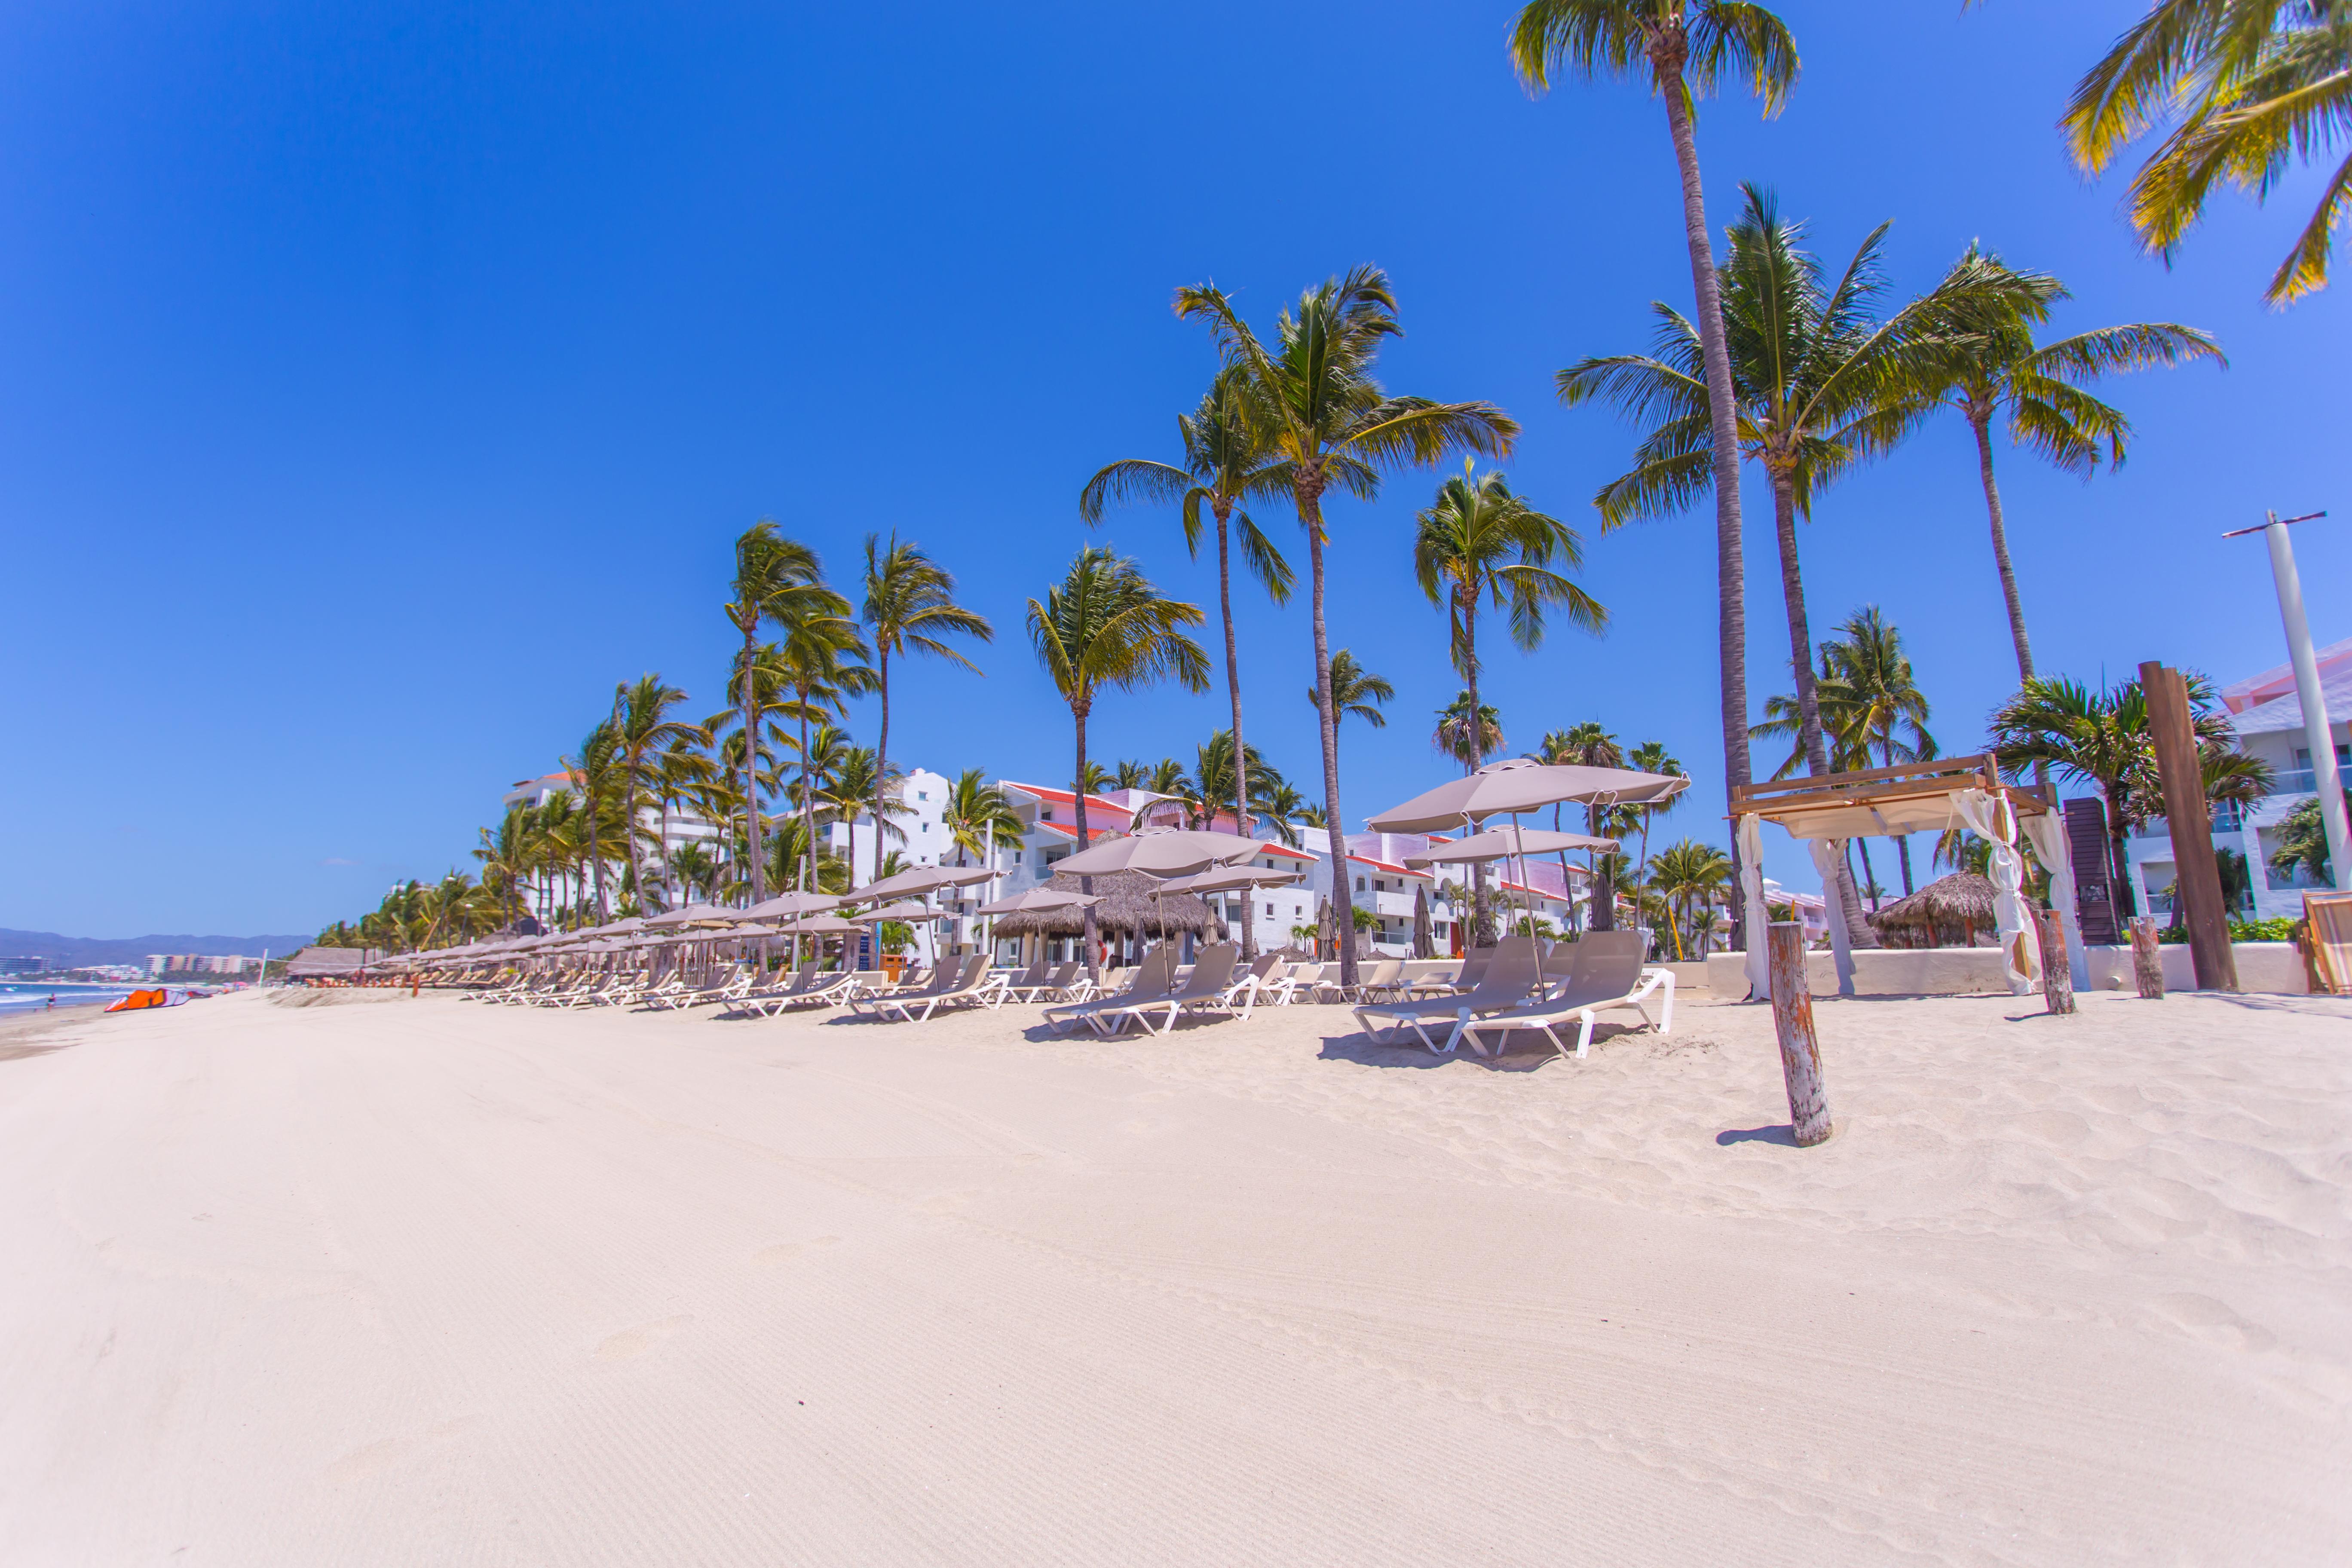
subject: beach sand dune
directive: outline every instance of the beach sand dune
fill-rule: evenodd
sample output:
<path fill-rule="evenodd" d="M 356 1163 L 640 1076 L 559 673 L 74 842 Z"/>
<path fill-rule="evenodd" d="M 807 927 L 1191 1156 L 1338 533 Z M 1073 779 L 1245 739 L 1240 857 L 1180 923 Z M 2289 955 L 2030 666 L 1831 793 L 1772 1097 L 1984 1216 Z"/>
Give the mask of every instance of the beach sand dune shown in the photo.
<path fill-rule="evenodd" d="M 1673 1037 L 1607 1033 L 1582 1063 L 1523 1050 L 1495 1065 L 1370 1045 L 1339 1009 L 1290 1008 L 1151 1039 L 1051 1039 L 1022 1007 L 911 1026 L 509 1010 L 381 993 L 295 1007 L 247 994 L 153 1015 L 75 1019 L 0 1069 L 0 1557 L 11 1564 L 1436 1564 L 2343 1563 L 2352 1545 L 2352 1005 L 2330 998 L 2089 997 L 2071 1020 L 2004 997 L 1821 1005 L 1836 1139 L 1793 1148 L 1765 1013 L 1685 1006 Z"/>

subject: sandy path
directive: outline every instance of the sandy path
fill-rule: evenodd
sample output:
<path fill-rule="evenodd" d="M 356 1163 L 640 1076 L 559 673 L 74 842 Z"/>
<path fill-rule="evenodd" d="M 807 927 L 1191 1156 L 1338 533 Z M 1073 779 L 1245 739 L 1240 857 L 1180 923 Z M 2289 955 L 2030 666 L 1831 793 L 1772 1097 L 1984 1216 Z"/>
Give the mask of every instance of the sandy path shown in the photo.
<path fill-rule="evenodd" d="M 1831 1091 L 1846 1130 L 1820 1151 L 1788 1148 L 1765 1020 L 1754 1009 L 1688 1008 L 1673 1040 L 1616 1037 L 1579 1064 L 1515 1055 L 1503 1069 L 1369 1047 L 1322 1008 L 1113 1044 L 1024 1038 L 1033 1010 L 906 1027 L 520 1012 L 425 997 L 289 1008 L 244 995 L 70 1026 L 70 1048 L 0 1063 L 0 1555 L 12 1564 L 541 1563 L 2324 1563 L 2352 1554 L 2352 1007 L 2333 1000 L 2093 999 L 2069 1022 L 1998 998 L 1824 1005 Z"/>

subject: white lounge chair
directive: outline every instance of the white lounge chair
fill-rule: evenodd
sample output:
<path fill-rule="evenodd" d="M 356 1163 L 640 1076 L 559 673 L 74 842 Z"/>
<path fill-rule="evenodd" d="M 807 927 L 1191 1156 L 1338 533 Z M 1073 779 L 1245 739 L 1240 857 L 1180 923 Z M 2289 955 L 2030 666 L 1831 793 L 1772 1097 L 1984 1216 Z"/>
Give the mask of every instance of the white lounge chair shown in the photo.
<path fill-rule="evenodd" d="M 939 973 L 948 984 L 915 996 L 880 998 L 876 1003 L 874 1016 L 908 1022 L 925 1022 L 941 1008 L 982 1005 L 992 990 L 992 978 L 988 973 L 988 960 L 984 954 L 974 954 L 960 962 L 947 959 L 939 967 Z"/>
<path fill-rule="evenodd" d="M 1376 1019 L 1385 1020 L 1387 1034 L 1407 1027 L 1435 1055 L 1455 1048 L 1466 1020 L 1523 1005 L 1538 983 L 1538 961 L 1533 938 L 1515 935 L 1501 941 L 1475 986 L 1466 994 L 1419 1000 L 1365 1005 L 1355 1009 L 1355 1018 L 1375 1042 L 1389 1043 Z M 1443 1047 L 1433 1042 L 1427 1032 L 1430 1024 L 1449 1023 L 1452 1028 Z"/>
<path fill-rule="evenodd" d="M 882 1017 L 887 1007 L 902 1013 L 905 1004 L 919 1003 L 939 996 L 955 988 L 966 966 L 963 961 L 949 960 L 933 966 L 930 982 L 925 984 L 900 987 L 878 994 L 862 991 L 849 999 L 852 1009 L 863 1016 Z"/>
<path fill-rule="evenodd" d="M 1116 999 L 1088 1016 L 1087 1021 L 1101 1033 L 1114 1036 L 1130 1021 L 1141 1022 L 1147 1033 L 1168 1034 L 1181 1012 L 1197 1007 L 1223 1007 L 1233 984 L 1233 973 L 1239 949 L 1228 942 L 1202 947 L 1182 985 L 1160 995 L 1131 999 Z M 1166 1010 L 1166 1017 L 1158 1029 L 1152 1029 L 1151 1016 Z M 1254 990 L 1250 976 L 1243 981 Z"/>
<path fill-rule="evenodd" d="M 1563 1058 L 1570 1054 L 1557 1030 L 1572 1020 L 1580 1026 L 1575 1057 L 1585 1058 L 1600 1012 L 1632 1008 L 1661 1036 L 1671 1031 L 1674 978 L 1670 969 L 1642 967 L 1647 939 L 1639 931 L 1587 932 L 1577 945 L 1574 966 L 1567 979 L 1544 1000 L 1472 1019 L 1461 1026 L 1461 1033 L 1475 1051 L 1498 1056 L 1507 1048 L 1509 1033 L 1527 1028 L 1544 1034 Z M 1659 1016 L 1652 1020 L 1644 1001 L 1663 992 Z M 1488 1033 L 1500 1037 L 1490 1054 L 1479 1037 Z"/>
<path fill-rule="evenodd" d="M 1164 945 L 1150 952 L 1134 968 L 1128 986 L 1119 993 L 1091 1000 L 1084 1000 L 1046 1008 L 1044 1020 L 1055 1034 L 1067 1033 L 1066 1026 L 1083 1022 L 1099 1029 L 1094 1016 L 1107 1009 L 1156 997 L 1163 998 L 1173 990 L 1174 952 Z"/>

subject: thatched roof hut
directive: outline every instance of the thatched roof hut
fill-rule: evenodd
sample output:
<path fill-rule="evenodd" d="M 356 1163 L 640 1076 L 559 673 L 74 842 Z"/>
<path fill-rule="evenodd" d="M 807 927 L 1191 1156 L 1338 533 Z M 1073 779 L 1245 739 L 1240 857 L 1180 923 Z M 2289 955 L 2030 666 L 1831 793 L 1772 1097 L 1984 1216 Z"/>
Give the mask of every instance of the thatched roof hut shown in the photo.
<path fill-rule="evenodd" d="M 1998 941 L 1994 886 L 1986 877 L 1968 872 L 1954 872 L 1867 916 L 1886 947 L 1916 948 L 1978 945 L 1979 937 L 1987 942 Z"/>
<path fill-rule="evenodd" d="M 1097 929 L 1108 936 L 1143 935 L 1155 938 L 1164 930 L 1171 938 L 1183 934 L 1225 936 L 1225 927 L 1203 900 L 1189 893 L 1153 897 L 1159 880 L 1138 871 L 1099 873 L 1091 879 L 1093 893 L 1103 900 L 1093 907 Z M 993 928 L 997 936 L 1074 936 L 1082 933 L 1084 910 L 1076 907 L 1053 910 L 1024 910 L 998 918 Z M 1057 873 L 1047 885 L 1060 890 L 1081 892 L 1078 878 Z"/>

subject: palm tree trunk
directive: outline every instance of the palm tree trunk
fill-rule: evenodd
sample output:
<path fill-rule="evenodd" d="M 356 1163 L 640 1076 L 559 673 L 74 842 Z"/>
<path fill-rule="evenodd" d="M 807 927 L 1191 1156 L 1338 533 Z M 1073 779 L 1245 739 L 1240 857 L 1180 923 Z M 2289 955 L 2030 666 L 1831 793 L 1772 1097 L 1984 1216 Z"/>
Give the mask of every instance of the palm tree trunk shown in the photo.
<path fill-rule="evenodd" d="M 798 727 L 802 759 L 800 789 L 803 831 L 803 873 L 800 891 L 809 891 L 814 885 L 814 787 L 809 770 L 807 707 L 808 692 L 804 688 L 799 694 Z"/>
<path fill-rule="evenodd" d="M 1799 711 L 1800 733 L 1810 775 L 1819 777 L 1831 773 L 1821 724 L 1816 680 L 1811 663 L 1809 624 L 1798 557 L 1793 479 L 1776 468 L 1771 474 L 1775 505 L 1775 522 Z M 1878 946 L 1874 931 L 1866 923 L 1852 872 L 1840 858 L 1832 880 L 1851 947 L 1864 948 Z"/>
<path fill-rule="evenodd" d="M 1087 771 L 1087 708 L 1079 703 L 1073 703 L 1076 753 L 1076 770 L 1074 777 L 1075 820 L 1077 851 L 1083 853 L 1088 847 Z M 1098 940 L 1094 907 L 1090 903 L 1082 910 L 1082 956 L 1090 977 L 1099 985 L 1100 972 L 1096 956 Z M 1080 893 L 1092 895 L 1091 876 L 1080 877 Z"/>
<path fill-rule="evenodd" d="M 1721 721 L 1727 790 L 1751 783 L 1748 731 L 1744 559 L 1735 392 L 1688 100 L 1678 57 L 1656 84 L 1664 101 L 1682 189 L 1684 216 L 1709 402 L 1717 529 Z M 1733 899 L 1733 941 L 1744 940 L 1745 900 Z M 1738 886 L 1739 846 L 1736 832 L 1731 837 L 1734 885 Z"/>
<path fill-rule="evenodd" d="M 1907 835 L 1897 835 L 1895 838 L 1902 881 L 1906 897 L 1910 896 L 1914 890 L 1913 876 Z"/>
<path fill-rule="evenodd" d="M 1589 895 L 1588 930 L 1598 931 L 1615 931 L 1614 883 L 1612 856 L 1595 850 L 1591 857 L 1591 889 Z M 1597 805 L 1587 805 L 1587 832 L 1591 837 L 1601 837 L 1601 808 Z"/>
<path fill-rule="evenodd" d="M 1352 992 L 1358 974 L 1347 854 L 1339 797 L 1335 716 L 1330 680 L 1330 658 L 1325 609 L 1324 532 L 1319 506 L 1320 472 L 1304 477 L 1297 484 L 1297 509 L 1307 533 L 1311 573 L 1311 623 L 1318 713 L 1318 727 L 1326 797 L 1327 835 L 1336 900 L 1344 900 L 1352 916 L 1344 921 L 1339 919 L 1335 901 L 1335 928 L 1339 933 L 1342 989 Z"/>
<path fill-rule="evenodd" d="M 2127 827 L 2116 804 L 2117 791 L 2111 786 L 2102 786 L 2106 799 L 2112 881 L 2120 912 L 2126 919 L 2143 913 L 2129 869 L 2127 848 Z"/>
<path fill-rule="evenodd" d="M 888 772 L 887 756 L 889 708 L 887 668 L 887 647 L 877 646 L 877 668 L 880 707 L 876 761 L 876 781 L 872 809 L 876 829 L 874 850 L 874 880 L 881 880 L 884 860 L 884 803 Z"/>
<path fill-rule="evenodd" d="M 1253 837 L 1248 808 L 1248 782 L 1239 687 L 1236 636 L 1231 603 L 1228 523 L 1232 503 L 1221 500 L 1212 502 L 1216 527 L 1220 603 L 1225 649 L 1234 765 L 1236 831 L 1244 837 Z M 1242 961 L 1255 963 L 1254 894 L 1245 889 L 1242 902 Z"/>
<path fill-rule="evenodd" d="M 755 646 L 752 634 L 746 632 L 742 662 L 740 704 L 743 730 L 746 840 L 751 865 L 751 903 L 764 902 L 766 895 L 763 875 L 757 772 L 757 722 L 752 649 Z M 762 962 L 766 944 L 762 943 Z"/>
<path fill-rule="evenodd" d="M 1469 770 L 1474 775 L 1483 763 L 1483 723 L 1478 697 L 1477 664 L 1475 647 L 1475 598 L 1463 605 L 1463 658 L 1468 699 L 1468 733 Z M 1474 938 L 1478 945 L 1492 945 L 1496 942 L 1484 862 L 1471 866 L 1473 902 L 1472 917 Z"/>
<path fill-rule="evenodd" d="M 1990 413 L 1969 412 L 1969 417 L 1978 447 L 1981 482 L 1987 501 L 1992 545 L 2010 623 L 2021 682 L 2033 679 L 2034 671 L 2020 593 L 2006 538 L 2004 515 L 1995 477 L 1992 448 L 1990 437 Z"/>

